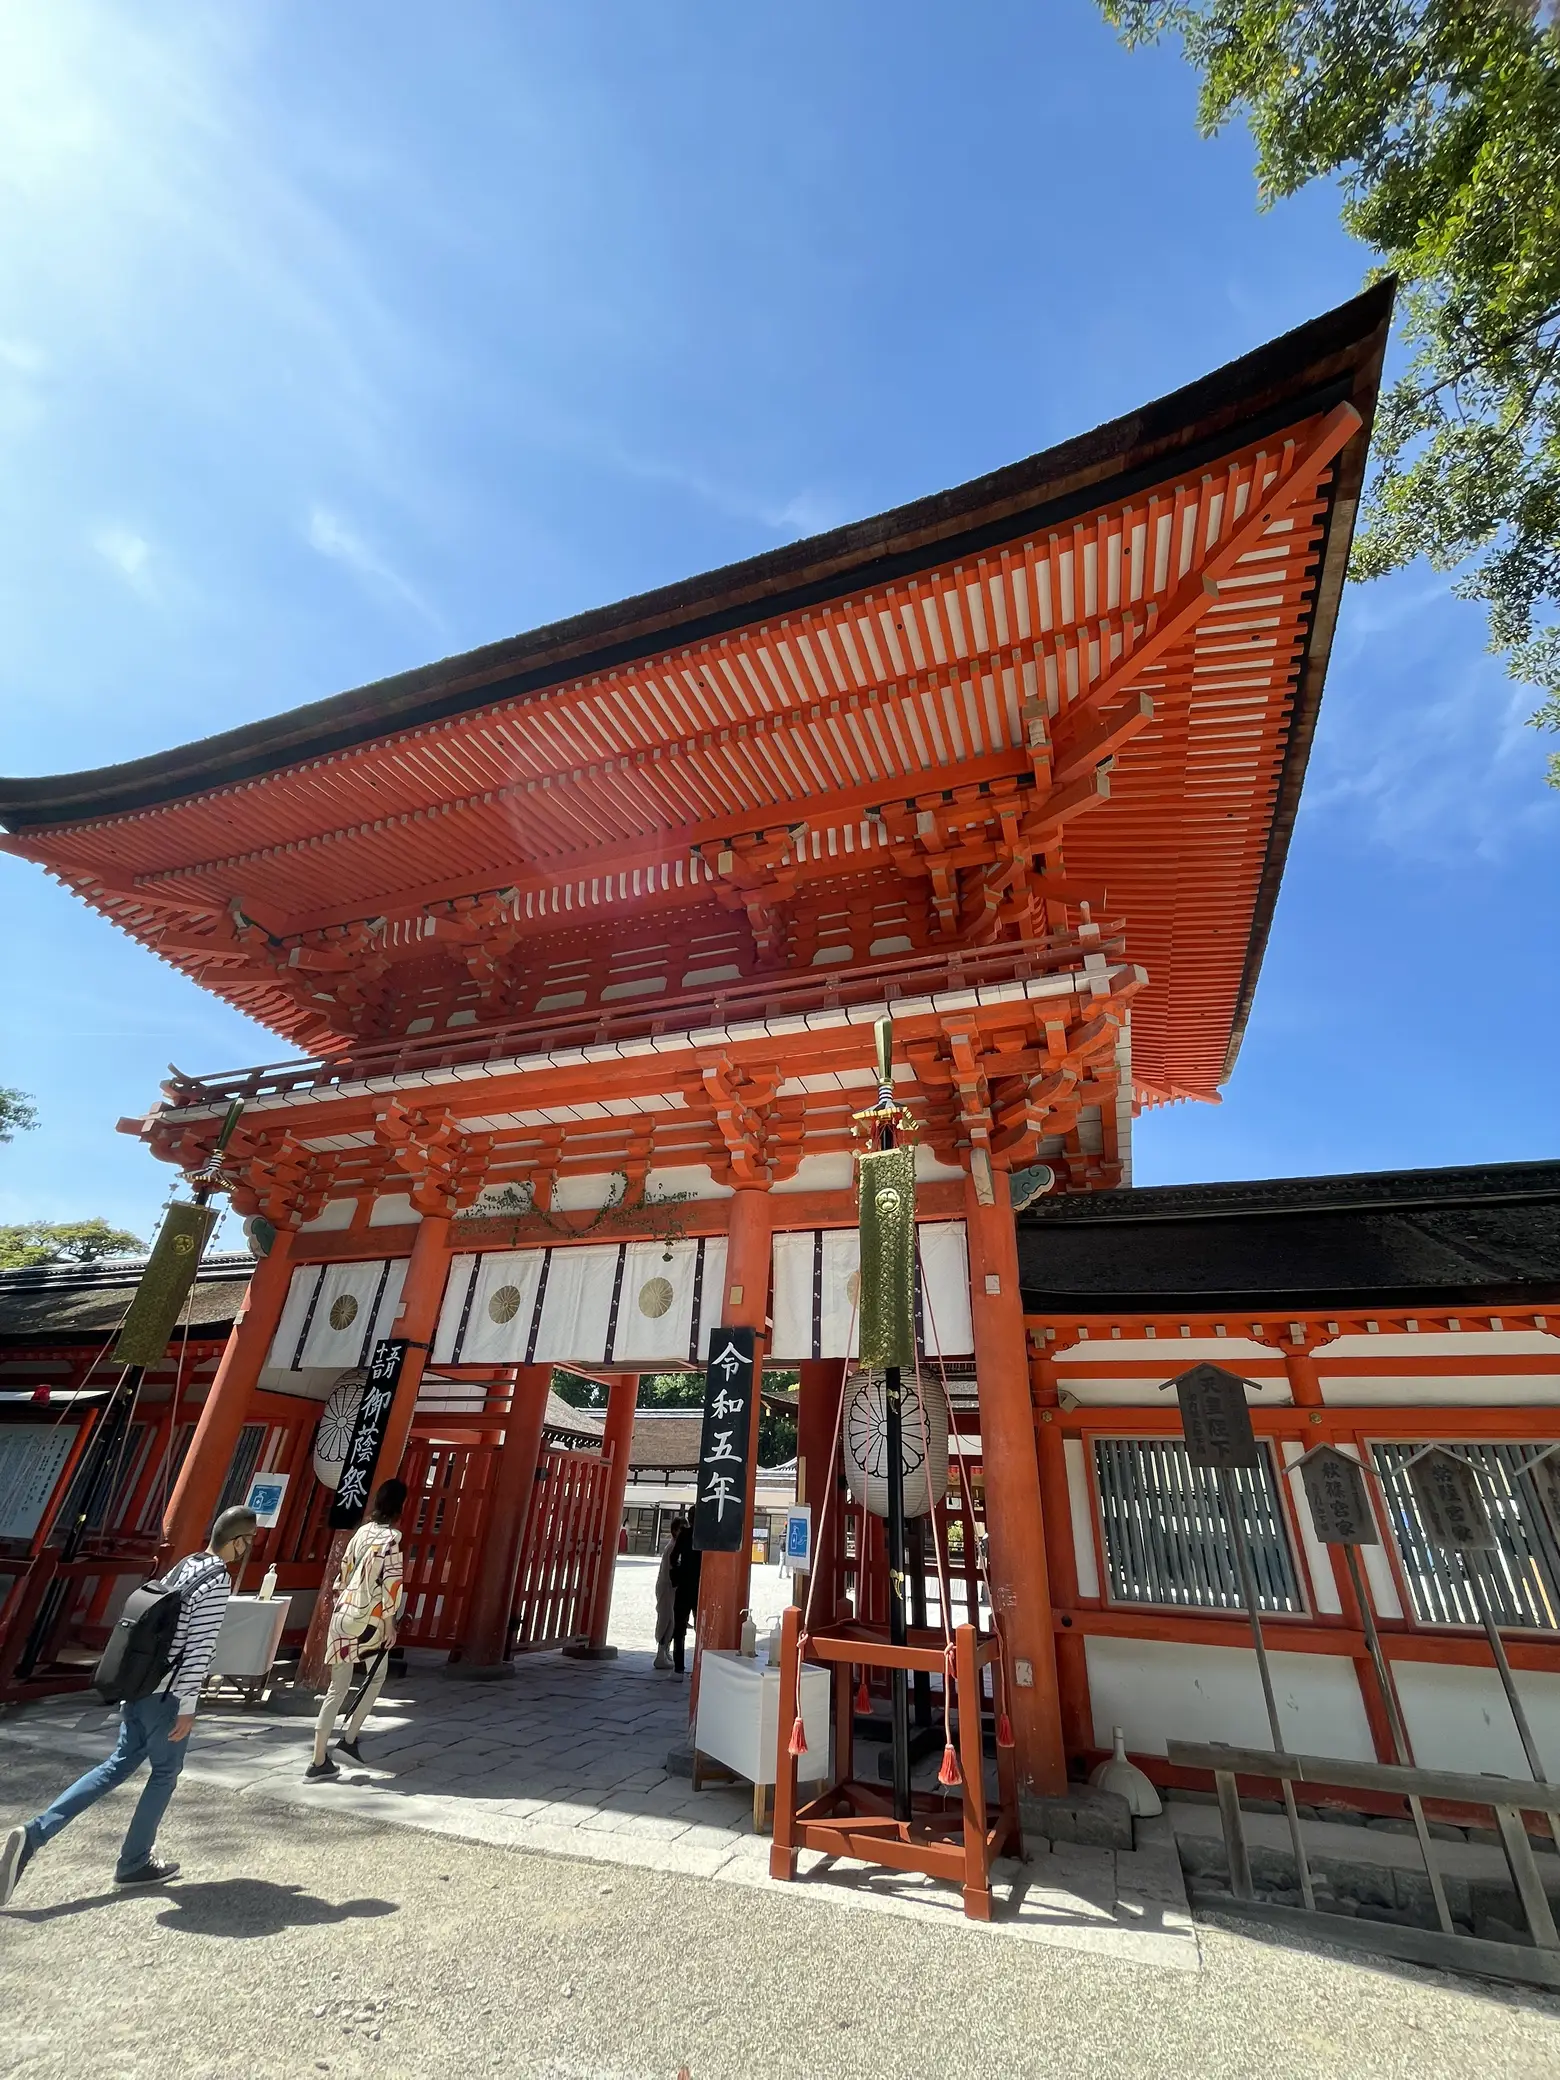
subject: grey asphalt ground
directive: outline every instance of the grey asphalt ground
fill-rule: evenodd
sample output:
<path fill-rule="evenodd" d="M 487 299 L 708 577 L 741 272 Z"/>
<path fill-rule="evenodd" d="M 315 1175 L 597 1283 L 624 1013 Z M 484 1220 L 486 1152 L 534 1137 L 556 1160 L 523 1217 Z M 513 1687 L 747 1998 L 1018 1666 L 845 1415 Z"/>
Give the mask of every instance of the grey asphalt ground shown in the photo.
<path fill-rule="evenodd" d="M 33 2080 L 279 2080 L 328 2072 L 344 2080 L 499 2073 L 562 2080 L 810 2080 L 810 2076 L 1091 2075 L 1124 2080 L 1297 2080 L 1339 2075 L 1496 2079 L 1560 2074 L 1560 2004 L 1206 1928 L 1203 1972 L 1170 1972 L 843 1911 L 767 1891 L 483 1847 L 188 1786 L 180 1789 L 159 1844 L 187 1873 L 160 1895 L 115 1895 L 106 1880 L 128 1813 L 128 1791 L 98 1805 L 37 1858 L 0 1923 L 0 2072 Z M 0 1818 L 31 1810 L 58 1787 L 61 1771 L 41 1761 L 6 1759 Z"/>

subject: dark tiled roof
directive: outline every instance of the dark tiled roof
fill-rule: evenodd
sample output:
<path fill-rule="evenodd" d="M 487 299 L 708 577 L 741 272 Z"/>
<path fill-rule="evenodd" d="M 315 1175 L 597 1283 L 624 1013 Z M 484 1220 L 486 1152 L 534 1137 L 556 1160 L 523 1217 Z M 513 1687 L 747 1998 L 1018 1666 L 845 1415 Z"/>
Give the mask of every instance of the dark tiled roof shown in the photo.
<path fill-rule="evenodd" d="M 145 1266 L 145 1258 L 108 1260 L 92 1265 L 59 1264 L 0 1271 L 0 1342 L 69 1342 L 107 1335 L 121 1322 Z M 245 1253 L 216 1256 L 202 1265 L 188 1307 L 189 1324 L 204 1333 L 225 1335 L 241 1305 L 253 1267 L 253 1259 Z"/>
<path fill-rule="evenodd" d="M 1107 1192 L 1036 1207 L 1019 1221 L 1019 1263 L 1024 1302 L 1030 1312 L 1151 1311 L 1178 1306 L 1307 1307 L 1331 1304 L 1540 1304 L 1560 1298 L 1560 1162 L 1268 1180 Z"/>

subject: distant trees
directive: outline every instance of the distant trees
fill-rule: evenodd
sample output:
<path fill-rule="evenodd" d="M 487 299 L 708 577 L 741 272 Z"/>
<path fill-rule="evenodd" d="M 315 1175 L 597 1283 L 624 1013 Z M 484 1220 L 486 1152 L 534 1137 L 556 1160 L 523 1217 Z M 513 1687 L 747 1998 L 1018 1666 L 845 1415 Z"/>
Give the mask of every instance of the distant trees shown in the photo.
<path fill-rule="evenodd" d="M 143 1252 L 148 1245 L 132 1232 L 111 1227 L 101 1216 L 73 1222 L 54 1223 L 37 1221 L 0 1226 L 0 1269 L 24 1268 L 56 1262 L 93 1263 L 103 1258 Z"/>
<path fill-rule="evenodd" d="M 1382 399 L 1373 439 L 1373 469 L 1350 573 L 1375 577 L 1423 558 L 1437 571 L 1457 571 L 1453 591 L 1486 604 L 1491 648 L 1503 654 L 1511 676 L 1540 690 L 1535 725 L 1560 731 L 1560 0 L 1340 0 L 1098 0 L 1129 48 L 1175 34 L 1202 80 L 1197 123 L 1205 136 L 1243 115 L 1253 136 L 1261 208 L 1319 179 L 1338 184 L 1343 224 L 1401 280 L 1400 333 L 1411 354 Z M 1560 754 L 1550 777 L 1560 787 Z"/>
<path fill-rule="evenodd" d="M 36 1110 L 28 1095 L 17 1089 L 9 1087 L 0 1087 L 0 1144 L 9 1143 L 17 1131 L 31 1131 L 37 1124 Z"/>

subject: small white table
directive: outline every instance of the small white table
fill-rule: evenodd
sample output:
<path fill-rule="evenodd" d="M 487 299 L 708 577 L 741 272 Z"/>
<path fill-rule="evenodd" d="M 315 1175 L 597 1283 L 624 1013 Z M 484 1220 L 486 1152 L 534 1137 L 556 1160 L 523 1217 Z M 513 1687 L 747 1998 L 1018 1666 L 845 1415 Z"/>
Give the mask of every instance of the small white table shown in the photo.
<path fill-rule="evenodd" d="M 256 1596 L 229 1596 L 207 1678 L 223 1677 L 244 1688 L 252 1701 L 260 1695 L 275 1661 L 290 1610 L 291 1597 L 283 1595 L 264 1600 Z"/>
<path fill-rule="evenodd" d="M 705 1650 L 702 1657 L 694 1746 L 697 1758 L 708 1757 L 755 1785 L 755 1826 L 762 1826 L 766 1787 L 775 1783 L 779 1725 L 780 1670 L 759 1659 L 743 1657 L 733 1650 Z M 831 1727 L 831 1674 L 826 1668 L 804 1664 L 801 1670 L 800 1703 L 808 1750 L 796 1760 L 799 1778 L 812 1780 L 828 1776 Z"/>

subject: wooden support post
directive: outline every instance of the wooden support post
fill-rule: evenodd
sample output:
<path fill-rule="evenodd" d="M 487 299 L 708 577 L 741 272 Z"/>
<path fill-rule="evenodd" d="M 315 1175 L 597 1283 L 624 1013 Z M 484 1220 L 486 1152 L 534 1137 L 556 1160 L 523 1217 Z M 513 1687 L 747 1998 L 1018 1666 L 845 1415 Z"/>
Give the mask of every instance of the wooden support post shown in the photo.
<path fill-rule="evenodd" d="M 443 1216 L 428 1216 L 420 1223 L 408 1263 L 400 1307 L 390 1334 L 409 1343 L 375 1466 L 370 1494 L 384 1481 L 397 1475 L 409 1439 L 418 1395 L 443 1296 L 449 1261 L 449 1219 Z M 324 1659 L 332 1601 L 331 1592 L 351 1532 L 337 1531 L 332 1537 L 299 1668 L 298 1682 L 323 1687 L 325 1672 Z"/>
<path fill-rule="evenodd" d="M 959 1725 L 959 1753 L 962 1788 L 964 1873 L 963 1886 L 964 1913 L 969 1918 L 988 1922 L 992 1917 L 992 1899 L 987 1851 L 987 1817 L 980 1704 L 982 1678 L 977 1660 L 978 1634 L 972 1625 L 958 1627 L 955 1634 L 955 1659 Z"/>
<path fill-rule="evenodd" d="M 797 1758 L 789 1752 L 789 1741 L 799 1704 L 801 1613 L 793 1604 L 782 1615 L 779 1695 L 777 1713 L 777 1752 L 770 1873 L 773 1879 L 790 1880 L 796 1876 L 797 1862 L 795 1819 L 797 1808 Z"/>
<path fill-rule="evenodd" d="M 754 1393 L 760 1392 L 770 1270 L 771 1212 L 767 1188 L 745 1187 L 737 1190 L 730 1203 L 725 1303 L 719 1320 L 723 1326 L 750 1326 L 756 1331 Z M 748 1603 L 751 1545 L 760 1423 L 757 1409 L 753 1412 L 746 1472 L 742 1547 L 737 1553 L 707 1554 L 702 1560 L 696 1630 L 696 1654 L 707 1648 L 734 1649 L 740 1644 L 741 1613 Z M 689 1707 L 697 1704 L 697 1661 Z"/>
<path fill-rule="evenodd" d="M 253 1394 L 276 1331 L 291 1280 L 294 1231 L 278 1230 L 269 1253 L 259 1260 L 198 1419 L 163 1519 L 161 1554 L 178 1558 L 204 1547 Z"/>
<path fill-rule="evenodd" d="M 516 1367 L 502 1444 L 497 1453 L 493 1489 L 486 1513 L 482 1546 L 461 1647 L 461 1672 L 466 1675 L 497 1675 L 514 1671 L 508 1656 L 510 1621 L 521 1554 L 535 1490 L 551 1376 L 550 1365 Z"/>
<path fill-rule="evenodd" d="M 603 1447 L 610 1457 L 602 1516 L 601 1551 L 586 1642 L 567 1646 L 562 1651 L 573 1659 L 616 1659 L 617 1649 L 608 1645 L 607 1640 L 626 1485 L 638 1394 L 639 1374 L 620 1374 L 609 1381 L 608 1407 L 603 1434 Z"/>
<path fill-rule="evenodd" d="M 1060 1401 L 1054 1362 L 1047 1356 L 1035 1353 L 1029 1361 L 1037 1409 L 1037 1452 L 1044 1531 L 1052 1603 L 1063 1623 L 1055 1635 L 1060 1718 L 1068 1757 L 1083 1755 L 1095 1745 L 1084 1636 L 1080 1631 L 1066 1629 L 1066 1618 L 1076 1610 L 1079 1593 L 1070 1490 L 1067 1477 L 1064 1435 L 1056 1416 Z"/>
<path fill-rule="evenodd" d="M 1060 1713 L 1052 1612 L 1013 1214 L 1004 1178 L 997 1178 L 1000 1204 L 982 1205 L 972 1178 L 966 1188 L 966 1216 L 994 1618 L 1008 1653 L 1009 1707 L 1015 1738 L 1019 1791 L 1059 1795 L 1066 1787 L 1066 1752 Z"/>

